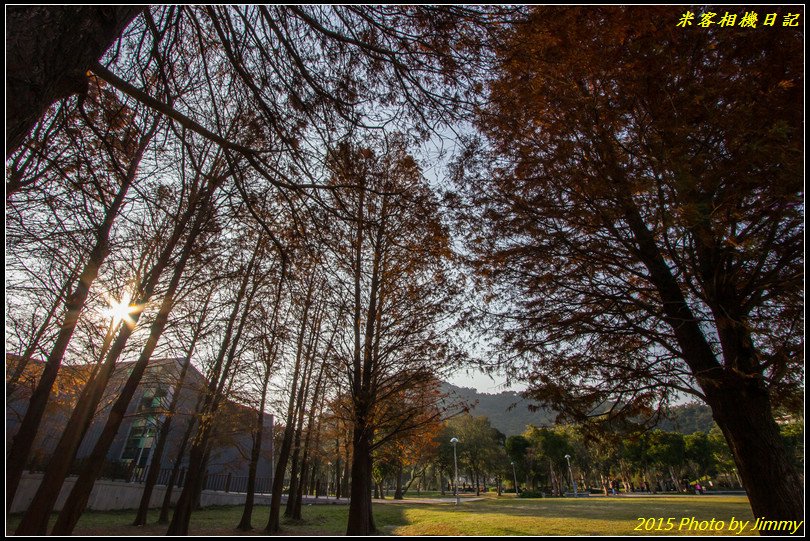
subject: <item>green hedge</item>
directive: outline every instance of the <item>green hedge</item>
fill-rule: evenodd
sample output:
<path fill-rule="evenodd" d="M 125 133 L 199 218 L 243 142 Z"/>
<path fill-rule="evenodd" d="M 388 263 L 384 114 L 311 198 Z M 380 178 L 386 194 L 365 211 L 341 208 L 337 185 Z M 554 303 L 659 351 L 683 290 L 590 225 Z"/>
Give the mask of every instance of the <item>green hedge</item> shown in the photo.
<path fill-rule="evenodd" d="M 545 497 L 544 493 L 540 492 L 530 491 L 526 490 L 528 491 L 523 491 L 519 492 L 518 497 L 523 498 L 541 498 Z"/>

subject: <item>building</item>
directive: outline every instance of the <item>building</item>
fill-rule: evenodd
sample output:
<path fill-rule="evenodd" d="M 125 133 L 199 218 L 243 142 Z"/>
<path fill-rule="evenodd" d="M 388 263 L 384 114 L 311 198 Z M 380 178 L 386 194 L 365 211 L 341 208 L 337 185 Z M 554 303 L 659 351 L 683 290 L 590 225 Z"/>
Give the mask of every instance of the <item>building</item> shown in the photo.
<path fill-rule="evenodd" d="M 158 483 L 165 483 L 171 469 L 179 459 L 182 473 L 187 463 L 190 444 L 183 446 L 183 440 L 194 436 L 194 429 L 189 431 L 189 423 L 194 419 L 198 403 L 207 385 L 206 379 L 193 365 L 189 366 L 183 382 L 179 385 L 185 359 L 151 359 L 108 454 L 102 478 L 136 481 L 144 480 L 147 469 L 158 462 L 162 471 Z M 239 492 L 246 487 L 249 461 L 252 448 L 252 435 L 257 419 L 256 410 L 226 399 L 220 408 L 212 438 L 208 463 L 206 488 Z M 92 373 L 93 365 L 62 366 L 27 465 L 33 471 L 41 470 L 47 465 L 83 388 Z M 79 448 L 74 469 L 90 454 L 104 426 L 111 406 L 125 382 L 134 363 L 126 362 L 117 365 L 108 385 L 98 411 Z M 19 427 L 31 393 L 44 364 L 40 361 L 32 361 L 6 400 L 6 441 L 8 446 Z M 261 455 L 257 470 L 257 492 L 270 492 L 273 464 L 273 416 L 265 413 Z M 158 431 L 163 423 L 171 417 L 171 424 L 163 454 L 159 461 L 154 455 Z M 8 368 L 19 361 L 19 357 L 6 355 L 7 375 L 13 371 Z M 179 456 L 180 447 L 186 447 L 183 456 Z M 171 402 L 175 402 L 174 412 L 170 411 Z M 181 473 L 179 484 L 184 481 Z"/>

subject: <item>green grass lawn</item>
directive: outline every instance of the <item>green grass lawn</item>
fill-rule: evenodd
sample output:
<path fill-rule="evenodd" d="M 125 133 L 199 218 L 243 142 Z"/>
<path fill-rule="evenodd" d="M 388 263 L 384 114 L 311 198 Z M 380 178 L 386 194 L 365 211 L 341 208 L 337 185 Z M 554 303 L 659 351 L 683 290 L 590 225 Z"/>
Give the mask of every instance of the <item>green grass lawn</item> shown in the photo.
<path fill-rule="evenodd" d="M 457 508 L 454 504 L 400 503 L 374 503 L 374 518 L 381 534 L 408 535 L 687 535 L 731 534 L 730 520 L 752 521 L 741 531 L 743 535 L 757 534 L 751 528 L 753 517 L 746 498 L 742 496 L 599 497 L 572 499 L 517 499 L 510 495 L 499 497 L 489 496 L 481 501 L 463 501 Z M 160 535 L 165 534 L 166 526 L 152 525 L 157 516 L 156 511 L 150 518 L 150 526 L 133 528 L 134 511 L 88 512 L 81 519 L 75 533 L 79 535 Z M 284 533 L 292 535 L 339 535 L 345 532 L 347 509 L 346 505 L 312 505 L 305 507 L 303 522 L 283 522 Z M 241 506 L 204 509 L 193 514 L 190 534 L 199 535 L 239 535 L 234 528 L 241 516 Z M 267 507 L 257 507 L 253 515 L 254 535 L 261 535 L 268 516 Z M 11 533 L 19 520 L 19 514 L 7 517 L 7 531 Z M 724 522 L 724 528 L 718 530 L 711 526 L 711 519 Z M 671 518 L 671 529 L 666 522 Z"/>

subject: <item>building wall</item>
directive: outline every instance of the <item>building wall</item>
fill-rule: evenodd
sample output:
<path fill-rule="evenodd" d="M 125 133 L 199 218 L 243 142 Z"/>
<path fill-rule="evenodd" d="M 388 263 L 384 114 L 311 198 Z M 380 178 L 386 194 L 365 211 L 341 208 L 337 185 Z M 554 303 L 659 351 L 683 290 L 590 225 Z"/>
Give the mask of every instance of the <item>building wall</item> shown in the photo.
<path fill-rule="evenodd" d="M 153 417 L 155 436 L 159 426 L 167 417 L 166 411 L 177 386 L 184 359 L 156 359 L 151 361 L 129 406 L 125 417 L 107 455 L 108 463 L 119 466 L 106 471 L 121 473 L 132 460 L 122 457 L 133 426 Z M 256 411 L 226 400 L 221 408 L 223 414 L 215 434 L 207 470 L 210 475 L 247 475 L 252 442 L 251 432 L 256 421 Z M 195 367 L 189 366 L 172 421 L 167 443 L 160 464 L 161 469 L 170 469 L 179 458 L 184 468 L 188 460 L 188 445 L 183 458 L 177 455 L 200 396 L 208 383 Z M 67 423 L 71 407 L 71 397 L 64 397 L 62 407 L 50 406 L 43 420 L 34 445 L 35 467 L 44 467 Z M 89 456 L 106 422 L 109 410 L 129 374 L 130 363 L 123 363 L 117 367 L 105 392 L 105 398 L 77 453 L 78 460 Z M 23 389 L 6 402 L 6 440 L 8 445 L 18 429 L 30 395 Z M 272 476 L 273 438 L 273 415 L 265 414 L 261 457 L 256 477 Z M 163 388 L 168 392 L 162 402 L 158 412 L 138 411 L 145 397 L 155 388 Z M 148 452 L 142 455 L 142 464 L 148 466 L 157 461 L 152 455 L 156 441 L 155 437 Z M 82 372 L 81 368 L 67 368 L 71 370 Z"/>
<path fill-rule="evenodd" d="M 138 508 L 143 490 L 143 483 L 129 483 L 118 481 L 100 480 L 95 483 L 86 509 L 100 511 L 134 509 Z M 20 513 L 25 511 L 32 500 L 41 481 L 43 474 L 39 473 L 25 473 L 22 478 L 10 513 Z M 205 490 L 201 494 L 201 503 L 202 507 L 226 505 L 239 505 L 244 504 L 246 495 L 241 493 Z M 60 511 L 74 485 L 76 478 L 72 476 L 65 481 L 54 509 Z M 157 508 L 161 506 L 165 494 L 166 486 L 159 485 L 154 488 L 150 501 L 150 508 Z M 271 496 L 257 494 L 254 503 L 258 505 L 269 505 Z M 172 494 L 172 503 L 176 503 L 181 491 L 175 489 Z"/>

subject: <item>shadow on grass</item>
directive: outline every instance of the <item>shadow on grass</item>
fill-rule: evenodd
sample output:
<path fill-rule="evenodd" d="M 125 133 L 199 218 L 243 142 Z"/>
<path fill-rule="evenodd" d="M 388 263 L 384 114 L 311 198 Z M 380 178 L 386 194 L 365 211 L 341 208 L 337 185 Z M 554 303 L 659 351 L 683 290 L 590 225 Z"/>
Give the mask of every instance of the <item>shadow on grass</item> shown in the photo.
<path fill-rule="evenodd" d="M 649 532 L 634 530 L 641 518 L 673 517 L 677 522 L 683 517 L 695 517 L 698 521 L 715 519 L 729 521 L 732 516 L 739 520 L 752 520 L 752 515 L 746 499 L 737 497 L 699 498 L 619 498 L 546 499 L 526 500 L 505 497 L 463 502 L 458 507 L 452 503 L 433 504 L 404 502 L 397 505 L 375 503 L 373 507 L 374 519 L 380 535 L 572 535 L 594 534 L 645 535 L 667 533 L 706 533 L 702 532 Z M 207 508 L 193 513 L 190 528 L 190 535 L 220 536 L 267 535 L 264 530 L 269 514 L 268 506 L 257 506 L 254 510 L 252 522 L 254 530 L 247 532 L 236 530 L 242 511 L 241 506 Z M 148 525 L 143 527 L 131 526 L 136 511 L 85 512 L 74 535 L 165 536 L 167 526 L 155 524 L 157 511 L 150 512 Z M 339 536 L 345 534 L 348 515 L 348 505 L 304 505 L 302 521 L 283 520 L 280 535 L 315 536 Z M 12 534 L 20 519 L 20 515 L 8 515 L 7 520 L 7 534 Z"/>
<path fill-rule="evenodd" d="M 150 511 L 147 526 L 132 526 L 136 512 L 132 510 L 103 511 L 88 511 L 81 518 L 73 535 L 82 536 L 161 536 L 166 534 L 168 526 L 157 524 L 158 510 Z M 192 514 L 189 534 L 201 536 L 234 536 L 269 535 L 264 531 L 269 515 L 269 506 L 255 506 L 252 517 L 253 530 L 247 532 L 235 529 L 242 515 L 242 506 L 202 508 Z M 347 526 L 348 505 L 304 505 L 302 512 L 303 520 L 282 519 L 280 536 L 339 536 L 345 534 Z M 391 534 L 395 528 L 408 524 L 405 514 L 406 505 L 399 506 L 374 505 L 374 517 L 381 534 Z M 7 515 L 6 526 L 6 535 L 12 535 L 21 519 L 21 514 Z M 57 513 L 51 515 L 48 532 L 55 521 Z"/>

